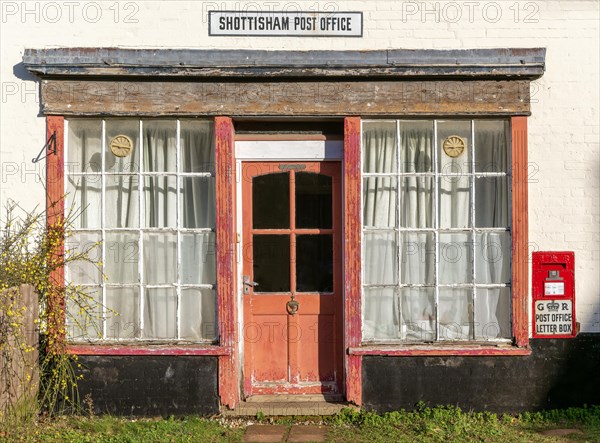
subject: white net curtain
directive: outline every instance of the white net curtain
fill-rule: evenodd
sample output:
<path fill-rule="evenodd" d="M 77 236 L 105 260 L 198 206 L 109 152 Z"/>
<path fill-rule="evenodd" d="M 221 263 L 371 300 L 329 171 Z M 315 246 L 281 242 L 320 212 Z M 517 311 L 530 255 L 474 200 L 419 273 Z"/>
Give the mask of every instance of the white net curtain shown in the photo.
<path fill-rule="evenodd" d="M 490 340 L 510 338 L 510 266 L 511 246 L 509 224 L 510 202 L 509 194 L 508 121 L 364 121 L 363 129 L 363 340 L 377 342 L 455 340 Z M 456 156 L 448 155 L 443 148 L 444 141 L 451 136 L 458 136 L 466 143 L 463 152 Z"/>
<path fill-rule="evenodd" d="M 76 232 L 70 242 L 76 246 L 92 238 L 101 242 L 104 280 L 88 268 L 72 265 L 66 274 L 71 282 L 88 287 L 105 307 L 101 337 L 89 337 L 89 330 L 73 325 L 71 331 L 74 338 L 133 339 L 176 339 L 196 341 L 212 340 L 215 336 L 215 292 L 213 287 L 216 282 L 215 247 L 215 198 L 213 128 L 211 122 L 195 120 L 96 120 L 74 119 L 68 122 L 67 196 L 70 208 L 80 213 L 76 220 Z M 125 135 L 131 139 L 133 147 L 128 156 L 118 157 L 110 150 L 110 141 L 118 135 Z"/>

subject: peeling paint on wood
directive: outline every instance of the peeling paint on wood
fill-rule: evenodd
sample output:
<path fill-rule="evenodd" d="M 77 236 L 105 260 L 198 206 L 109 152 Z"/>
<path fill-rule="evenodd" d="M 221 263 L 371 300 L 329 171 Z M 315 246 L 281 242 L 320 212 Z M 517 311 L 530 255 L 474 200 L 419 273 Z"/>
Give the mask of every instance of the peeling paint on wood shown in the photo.
<path fill-rule="evenodd" d="M 43 113 L 66 115 L 156 116 L 167 115 L 295 116 L 306 115 L 333 116 L 361 115 L 365 116 L 440 115 L 468 116 L 473 115 L 528 115 L 530 111 L 530 98 L 529 81 L 389 81 L 375 80 L 351 82 L 346 81 L 276 82 L 241 82 L 143 81 L 83 81 L 57 80 L 43 80 L 41 91 Z"/>
<path fill-rule="evenodd" d="M 361 342 L 361 210 L 361 160 L 360 150 L 361 140 L 361 119 L 357 117 L 346 117 L 344 121 L 344 276 L 345 316 L 345 346 L 349 348 L 358 347 Z M 346 396 L 348 401 L 358 405 L 362 404 L 362 379 L 361 356 L 348 353 L 346 357 Z"/>
<path fill-rule="evenodd" d="M 528 294 L 529 290 L 528 239 L 528 170 L 527 117 L 513 117 L 511 122 L 512 128 L 512 254 L 512 323 L 514 339 L 517 346 L 528 346 L 529 337 L 528 324 Z"/>
<path fill-rule="evenodd" d="M 30 72 L 45 76 L 116 76 L 194 76 L 211 77 L 325 76 L 347 77 L 352 76 L 392 76 L 396 77 L 417 76 L 446 76 L 539 78 L 543 74 L 545 66 L 545 48 L 501 48 L 437 50 L 401 49 L 345 51 L 328 50 L 296 51 L 173 49 L 72 48 L 49 48 L 45 49 L 26 49 L 23 58 L 24 65 Z"/>
<path fill-rule="evenodd" d="M 483 346 L 474 348 L 462 347 L 445 347 L 438 345 L 433 346 L 424 346 L 400 348 L 396 347 L 365 346 L 349 349 L 349 354 L 358 356 L 365 355 L 400 356 L 515 356 L 530 355 L 532 350 L 525 348 L 520 348 L 512 346 L 497 347 Z"/>
<path fill-rule="evenodd" d="M 215 127 L 216 197 L 216 234 L 218 318 L 220 345 L 230 353 L 219 357 L 219 394 L 223 405 L 234 408 L 239 400 L 237 353 L 237 345 L 236 272 L 235 189 L 234 127 L 231 117 L 215 117 Z"/>
<path fill-rule="evenodd" d="M 171 355 L 184 356 L 227 356 L 231 354 L 231 350 L 220 346 L 203 346 L 149 345 L 145 346 L 137 345 L 76 345 L 72 344 L 67 347 L 67 353 L 78 355 L 128 355 L 132 356 L 137 355 L 156 355 L 167 356 Z"/>

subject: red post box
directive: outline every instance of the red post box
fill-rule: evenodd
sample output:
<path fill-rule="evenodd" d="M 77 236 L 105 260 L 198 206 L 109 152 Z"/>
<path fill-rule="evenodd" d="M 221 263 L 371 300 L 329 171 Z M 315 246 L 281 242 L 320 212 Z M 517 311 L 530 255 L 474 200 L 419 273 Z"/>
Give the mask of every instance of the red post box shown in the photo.
<path fill-rule="evenodd" d="M 533 252 L 532 274 L 533 338 L 573 338 L 577 335 L 576 326 L 576 318 L 574 268 L 574 252 Z"/>

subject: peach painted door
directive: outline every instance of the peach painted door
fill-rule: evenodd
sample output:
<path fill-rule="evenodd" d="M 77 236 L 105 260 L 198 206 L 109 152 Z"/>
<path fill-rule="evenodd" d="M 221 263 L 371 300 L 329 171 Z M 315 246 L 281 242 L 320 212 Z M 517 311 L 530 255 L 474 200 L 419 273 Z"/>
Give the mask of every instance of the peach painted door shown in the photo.
<path fill-rule="evenodd" d="M 244 162 L 242 166 L 243 243 L 244 375 L 244 396 L 266 394 L 343 394 L 343 325 L 341 261 L 342 257 L 342 231 L 340 162 Z"/>

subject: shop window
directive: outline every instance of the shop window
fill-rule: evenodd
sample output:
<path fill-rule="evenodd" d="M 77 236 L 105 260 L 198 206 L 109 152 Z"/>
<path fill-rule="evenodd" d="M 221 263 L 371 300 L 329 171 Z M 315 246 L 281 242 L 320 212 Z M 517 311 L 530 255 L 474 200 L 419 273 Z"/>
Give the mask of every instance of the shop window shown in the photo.
<path fill-rule="evenodd" d="M 431 342 L 460 340 L 481 341 L 509 341 L 511 337 L 511 285 L 510 122 L 506 120 L 409 120 L 393 121 L 367 120 L 362 123 L 363 305 L 363 342 Z"/>
<path fill-rule="evenodd" d="M 75 302 L 67 299 L 67 306 L 73 314 L 67 323 L 70 340 L 137 341 L 174 341 L 211 342 L 216 336 L 215 189 L 213 123 L 199 120 L 72 119 L 65 123 L 66 151 L 65 158 L 66 210 L 74 219 L 74 233 L 67 240 L 67 249 L 76 252 L 98 243 L 93 259 L 101 264 L 100 268 L 88 263 L 77 263 L 65 269 L 67 282 L 79 285 L 94 299 L 99 308 L 96 317 L 91 319 L 81 316 Z"/>

